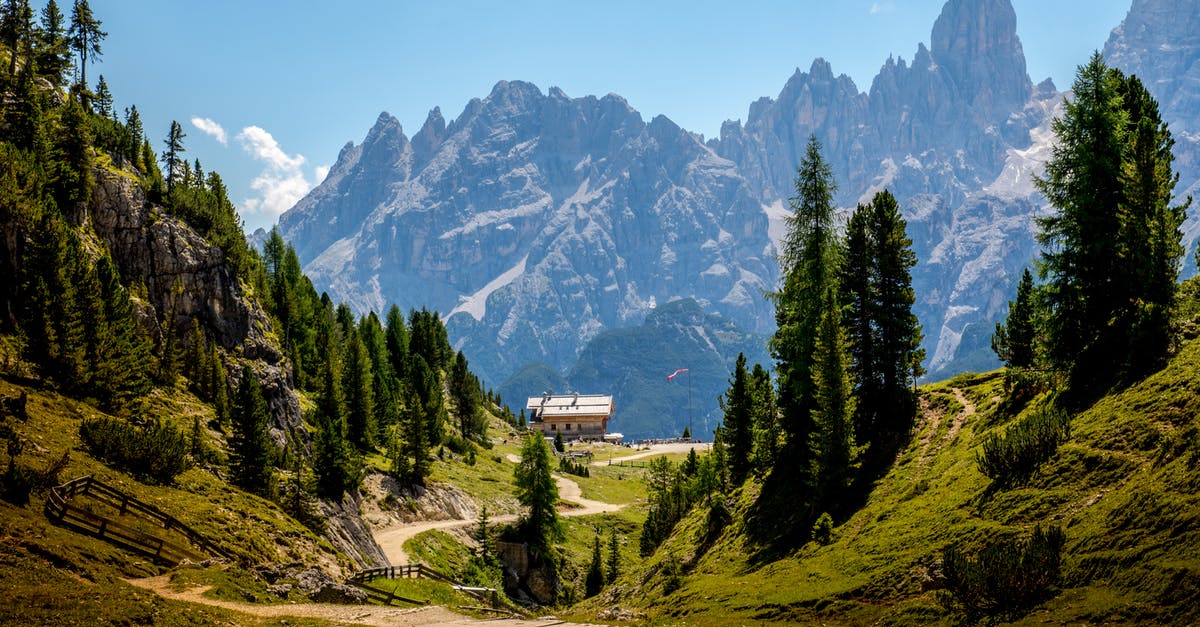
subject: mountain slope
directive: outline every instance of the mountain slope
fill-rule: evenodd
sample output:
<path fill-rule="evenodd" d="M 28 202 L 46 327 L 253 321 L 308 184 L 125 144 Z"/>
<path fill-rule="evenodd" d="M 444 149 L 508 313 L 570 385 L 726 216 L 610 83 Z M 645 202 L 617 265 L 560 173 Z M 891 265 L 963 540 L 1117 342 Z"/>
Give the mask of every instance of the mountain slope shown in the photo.
<path fill-rule="evenodd" d="M 949 0 L 910 60 L 888 58 L 865 92 L 821 58 L 790 77 L 776 97 L 753 101 L 744 122 L 725 122 L 719 136 L 704 143 L 660 116 L 648 124 L 618 96 L 568 98 L 556 88 L 545 94 L 523 82 L 500 82 L 486 99 L 474 100 L 449 124 L 436 109 L 410 142 L 392 117 L 383 114 L 360 146 L 347 145 L 328 179 L 280 219 L 280 230 L 295 243 L 318 285 L 364 310 L 392 299 L 406 306 L 427 305 L 447 314 L 451 335 L 489 382 L 502 381 L 528 361 L 543 361 L 564 375 L 573 367 L 583 345 L 602 330 L 635 324 L 657 303 L 688 296 L 753 332 L 770 332 L 773 323 L 756 294 L 773 286 L 778 271 L 772 257 L 807 137 L 817 136 L 839 186 L 837 203 L 847 209 L 885 186 L 900 200 L 919 261 L 912 274 L 930 379 L 997 365 L 988 341 L 1021 272 L 1035 260 L 1035 219 L 1050 210 L 1031 182 L 1051 151 L 1050 125 L 1065 96 L 1048 80 L 1036 85 L 1028 77 L 1014 9 L 1008 0 Z M 1156 79 L 1151 85 L 1176 131 L 1194 129 L 1200 114 L 1189 79 L 1197 60 L 1190 25 L 1200 18 L 1193 8 L 1178 10 L 1166 0 L 1139 0 L 1105 47 L 1115 66 Z M 1176 132 L 1181 195 L 1200 185 L 1200 140 Z M 1189 248 L 1200 233 L 1200 221 L 1193 217 L 1185 228 Z"/>
<path fill-rule="evenodd" d="M 545 94 L 529 83 L 501 81 L 486 99 L 472 101 L 448 127 L 436 109 L 410 143 L 390 116 L 383 114 L 361 146 L 344 148 L 328 179 L 280 219 L 280 229 L 296 246 L 313 280 L 363 310 L 392 300 L 404 307 L 425 305 L 446 313 L 450 332 L 487 380 L 501 380 L 525 361 L 542 360 L 565 370 L 583 345 L 602 329 L 638 321 L 654 303 L 690 295 L 752 328 L 765 329 L 766 312 L 756 295 L 773 284 L 776 269 L 770 257 L 766 215 L 730 164 L 663 116 L 647 123 L 617 95 L 571 99 L 556 88 Z"/>
<path fill-rule="evenodd" d="M 921 389 L 922 412 L 912 439 L 885 477 L 879 480 L 864 507 L 836 526 L 829 546 L 810 543 L 786 557 L 765 555 L 746 532 L 744 512 L 760 488 L 755 480 L 733 495 L 733 524 L 701 554 L 695 548 L 704 533 L 707 508 L 698 507 L 640 570 L 623 576 L 612 593 L 597 600 L 595 609 L 615 604 L 645 608 L 649 614 L 699 624 L 766 620 L 802 624 L 953 623 L 956 616 L 943 607 L 940 587 L 941 549 L 955 543 L 971 554 L 1002 538 L 1027 537 L 1035 526 L 1060 525 L 1066 535 L 1062 583 L 1055 596 L 1025 618 L 1028 622 L 1186 624 L 1199 620 L 1200 576 L 1194 556 L 1200 553 L 1200 394 L 1193 384 L 1200 371 L 1200 342 L 1192 339 L 1164 370 L 1072 417 L 1070 440 L 1024 484 L 1006 490 L 995 487 L 977 468 L 975 457 L 985 436 L 1002 432 L 1018 418 L 1002 407 L 1002 374 L 965 375 Z M 672 554 L 683 564 L 682 588 L 670 595 L 663 592 L 662 562 Z"/>

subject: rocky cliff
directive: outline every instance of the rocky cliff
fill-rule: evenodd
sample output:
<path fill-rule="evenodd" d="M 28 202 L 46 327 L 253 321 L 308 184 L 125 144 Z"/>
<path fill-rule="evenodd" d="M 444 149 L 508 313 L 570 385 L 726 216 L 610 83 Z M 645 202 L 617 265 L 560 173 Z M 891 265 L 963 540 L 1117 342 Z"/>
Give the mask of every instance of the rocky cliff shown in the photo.
<path fill-rule="evenodd" d="M 760 294 L 774 284 L 776 270 L 761 204 L 731 162 L 716 155 L 697 138 L 661 116 L 647 123 L 619 96 L 571 98 L 556 88 L 544 93 L 527 82 L 499 82 L 487 98 L 472 101 L 449 126 L 436 109 L 410 142 L 392 117 L 383 113 L 361 146 L 346 146 L 327 180 L 279 220 L 282 233 L 294 242 L 314 282 L 362 310 L 379 309 L 394 301 L 403 307 L 428 306 L 448 315 L 448 330 L 485 380 L 500 381 L 523 362 L 540 359 L 566 370 L 584 345 L 602 329 L 638 323 L 655 304 L 688 295 L 754 329 L 764 330 L 771 321 L 770 308 Z"/>
<path fill-rule="evenodd" d="M 156 320 L 170 320 L 164 327 L 171 330 L 179 342 L 186 341 L 194 318 L 204 333 L 223 350 L 234 387 L 241 375 L 241 363 L 250 363 L 258 377 L 272 415 L 271 432 L 276 444 L 282 447 L 294 442 L 307 450 L 309 437 L 302 420 L 298 398 L 289 381 L 289 367 L 271 334 L 271 322 L 262 307 L 247 295 L 233 269 L 225 263 L 223 253 L 180 220 L 147 201 L 143 190 L 131 179 L 99 168 L 95 173 L 97 183 L 83 217 L 108 248 L 126 283 L 144 282 Z M 156 340 L 156 346 L 163 346 L 161 334 Z"/>
<path fill-rule="evenodd" d="M 1127 16 L 1111 34 L 1104 47 L 1103 53 L 1107 62 L 1129 74 L 1137 74 L 1159 103 L 1163 118 L 1167 121 L 1176 141 L 1174 149 L 1176 171 L 1181 175 L 1175 191 L 1181 197 L 1200 193 L 1200 3 L 1165 0 L 1134 0 Z M 1189 252 L 1200 235 L 1200 214 L 1192 210 L 1184 227 Z M 1195 274 L 1196 261 L 1189 253 L 1185 262 L 1185 274 Z"/>
<path fill-rule="evenodd" d="M 237 277 L 219 249 L 208 242 L 184 222 L 167 214 L 162 208 L 148 202 L 143 191 L 131 177 L 98 168 L 94 172 L 96 183 L 91 199 L 73 218 L 79 225 L 89 226 L 108 249 L 126 283 L 145 283 L 149 299 L 150 315 L 158 346 L 162 346 L 164 333 L 173 333 L 176 342 L 186 342 L 195 319 L 204 333 L 219 347 L 235 388 L 244 363 L 251 366 L 261 385 L 271 413 L 271 436 L 278 446 L 309 450 L 310 437 L 302 418 L 298 396 L 291 384 L 290 365 L 278 347 L 270 318 Z M 359 566 L 367 567 L 388 563 L 362 518 L 357 496 L 348 496 L 339 502 L 322 502 L 319 507 L 326 520 L 326 538 Z"/>
<path fill-rule="evenodd" d="M 570 98 L 555 88 L 544 94 L 529 84 L 501 82 L 485 100 L 474 100 L 448 125 L 437 109 L 410 142 L 390 116 L 383 114 L 360 146 L 347 145 L 328 179 L 280 220 L 317 284 L 364 310 L 395 301 L 406 307 L 427 305 L 448 313 L 451 336 L 489 383 L 501 382 L 523 362 L 542 361 L 564 374 L 572 369 L 582 347 L 603 329 L 634 325 L 657 303 L 688 296 L 752 332 L 771 331 L 772 316 L 763 292 L 775 284 L 774 251 L 807 137 L 817 136 L 839 186 L 837 203 L 848 209 L 885 186 L 900 200 L 919 261 L 913 273 L 931 378 L 997 365 L 988 341 L 1021 272 L 1036 257 L 1034 218 L 1049 210 L 1031 182 L 1050 154 L 1050 124 L 1064 96 L 1049 80 L 1035 85 L 1028 76 L 1010 0 L 950 0 L 910 60 L 888 58 L 866 93 L 820 58 L 790 78 L 776 97 L 753 101 L 744 122 L 729 122 L 706 144 L 661 116 L 647 123 L 618 96 Z M 1108 46 L 1110 57 L 1154 77 L 1173 129 L 1192 129 L 1196 46 L 1192 45 L 1197 10 L 1161 0 L 1138 0 Z M 1176 133 L 1183 192 L 1200 180 L 1198 139 Z M 1188 240 L 1194 242 L 1200 223 L 1188 222 Z"/>

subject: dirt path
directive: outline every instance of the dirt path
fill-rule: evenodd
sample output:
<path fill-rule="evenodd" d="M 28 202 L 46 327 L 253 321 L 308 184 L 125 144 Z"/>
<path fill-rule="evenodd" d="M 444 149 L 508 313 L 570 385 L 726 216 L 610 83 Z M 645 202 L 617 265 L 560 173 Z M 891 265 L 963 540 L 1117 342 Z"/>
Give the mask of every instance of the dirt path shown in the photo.
<path fill-rule="evenodd" d="M 960 388 L 955 387 L 951 389 L 959 403 L 963 406 L 963 410 L 956 415 L 946 438 L 948 441 L 952 441 L 958 433 L 969 417 L 974 415 L 977 409 L 974 403 L 969 400 Z"/>
<path fill-rule="evenodd" d="M 675 443 L 673 444 L 656 444 L 651 446 L 650 450 L 626 456 L 614 458 L 607 460 L 593 461 L 592 466 L 605 466 L 612 462 L 626 461 L 667 454 L 676 453 L 686 453 L 691 449 L 696 449 L 698 454 L 711 448 L 711 443 Z"/>
<path fill-rule="evenodd" d="M 169 575 L 127 581 L 131 584 L 157 593 L 165 598 L 213 606 L 264 618 L 290 617 L 313 618 L 339 622 L 383 626 L 432 625 L 462 625 L 477 622 L 438 606 L 429 606 L 409 608 L 302 603 L 279 605 L 259 605 L 212 599 L 202 596 L 210 587 L 196 587 L 183 591 L 177 591 L 169 587 Z M 535 625 L 548 623 L 531 622 L 526 624 Z"/>
<path fill-rule="evenodd" d="M 409 557 L 403 549 L 403 544 L 420 533 L 432 530 L 447 530 L 461 528 L 475 524 L 476 520 L 466 519 L 428 521 L 406 524 L 394 525 L 374 532 L 374 537 L 392 565 L 401 565 L 409 563 Z M 562 476 L 555 476 L 560 501 L 568 501 L 580 506 L 560 511 L 560 515 L 566 517 L 583 516 L 616 511 L 625 506 L 582 498 L 581 486 L 574 481 Z M 492 524 L 506 524 L 517 520 L 518 515 L 504 515 L 489 518 Z"/>

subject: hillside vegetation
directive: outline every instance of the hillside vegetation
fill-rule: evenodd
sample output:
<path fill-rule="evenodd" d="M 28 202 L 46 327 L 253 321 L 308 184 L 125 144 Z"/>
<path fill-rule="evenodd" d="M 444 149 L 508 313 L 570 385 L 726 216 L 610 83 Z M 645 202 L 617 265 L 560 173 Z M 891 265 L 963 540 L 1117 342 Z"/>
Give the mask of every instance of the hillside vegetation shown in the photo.
<path fill-rule="evenodd" d="M 1003 539 L 1028 537 L 1036 526 L 1060 525 L 1065 534 L 1061 583 L 1048 601 L 1018 619 L 1025 621 L 1169 623 L 1184 624 L 1200 621 L 1200 494 L 1200 389 L 1194 384 L 1200 371 L 1200 341 L 1190 340 L 1162 371 L 1127 389 L 1105 397 L 1071 418 L 1071 437 L 1052 458 L 1018 486 L 1002 490 L 980 472 L 976 459 L 985 440 L 1037 410 L 1047 399 L 1041 396 L 1016 412 L 1005 406 L 1001 372 L 964 376 L 921 388 L 921 412 L 910 442 L 872 492 L 864 507 L 834 529 L 829 545 L 812 542 L 784 555 L 772 555 L 749 539 L 743 522 L 761 486 L 753 479 L 731 498 L 735 521 L 719 539 L 707 546 L 697 541 L 704 531 L 705 512 L 694 511 L 641 570 L 624 574 L 613 590 L 591 606 L 594 611 L 613 603 L 646 608 L 653 617 L 696 624 L 730 624 L 756 620 L 832 624 L 956 622 L 964 615 L 941 583 L 943 549 L 954 544 L 970 555 Z M 664 567 L 674 558 L 683 574 L 678 591 L 664 595 Z"/>

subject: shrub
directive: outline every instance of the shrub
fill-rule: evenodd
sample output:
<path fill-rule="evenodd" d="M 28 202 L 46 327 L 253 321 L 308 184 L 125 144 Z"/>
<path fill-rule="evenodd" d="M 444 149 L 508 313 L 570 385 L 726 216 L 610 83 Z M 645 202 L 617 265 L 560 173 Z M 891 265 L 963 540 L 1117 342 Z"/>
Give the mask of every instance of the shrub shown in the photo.
<path fill-rule="evenodd" d="M 812 539 L 822 545 L 827 545 L 832 542 L 833 520 L 828 512 L 824 512 L 818 517 L 813 526 L 812 531 Z"/>
<path fill-rule="evenodd" d="M 1001 486 L 1008 486 L 1027 479 L 1039 465 L 1051 458 L 1059 445 L 1070 438 L 1070 418 L 1066 412 L 1058 409 L 1043 409 L 1025 417 L 1009 428 L 1003 436 L 991 434 L 984 440 L 981 453 L 976 453 L 976 461 L 980 471 Z"/>
<path fill-rule="evenodd" d="M 188 454 L 190 447 L 186 436 L 182 431 L 156 419 L 143 426 L 136 426 L 123 420 L 102 417 L 95 419 L 84 419 L 79 429 L 81 439 L 92 455 L 116 467 L 154 483 L 167 484 L 173 482 L 176 476 L 188 468 Z"/>
<path fill-rule="evenodd" d="M 564 457 L 560 458 L 559 471 L 581 477 L 590 477 L 590 471 L 588 467 L 585 463 L 575 461 L 569 458 Z"/>
<path fill-rule="evenodd" d="M 944 549 L 941 581 L 950 595 L 942 600 L 948 606 L 959 605 L 969 620 L 976 620 L 982 616 L 1014 618 L 1050 596 L 1052 587 L 1060 580 L 1061 554 L 1066 537 L 1060 527 L 1051 527 L 1044 533 L 1039 525 L 1028 540 L 1015 539 L 998 542 L 983 549 L 974 560 L 969 558 L 954 545 Z"/>

